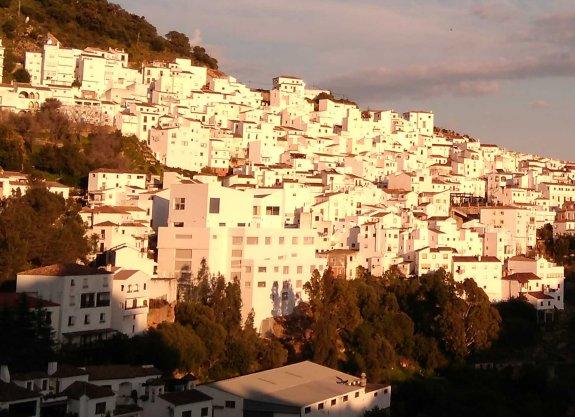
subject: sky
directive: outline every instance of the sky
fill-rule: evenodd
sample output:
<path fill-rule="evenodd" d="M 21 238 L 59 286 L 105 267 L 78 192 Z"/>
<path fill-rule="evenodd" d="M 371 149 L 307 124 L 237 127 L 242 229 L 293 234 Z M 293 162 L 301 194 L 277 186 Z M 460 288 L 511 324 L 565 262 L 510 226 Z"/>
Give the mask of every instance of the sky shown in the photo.
<path fill-rule="evenodd" d="M 254 88 L 270 88 L 272 77 L 279 75 L 300 76 L 310 86 L 330 89 L 337 95 L 355 100 L 362 109 L 430 110 L 435 113 L 436 125 L 469 134 L 484 143 L 493 143 L 510 149 L 575 161 L 575 0 L 277 0 L 113 0 L 131 12 L 145 17 L 163 34 L 173 29 L 186 33 L 194 44 L 202 45 L 219 60 L 220 69 Z"/>

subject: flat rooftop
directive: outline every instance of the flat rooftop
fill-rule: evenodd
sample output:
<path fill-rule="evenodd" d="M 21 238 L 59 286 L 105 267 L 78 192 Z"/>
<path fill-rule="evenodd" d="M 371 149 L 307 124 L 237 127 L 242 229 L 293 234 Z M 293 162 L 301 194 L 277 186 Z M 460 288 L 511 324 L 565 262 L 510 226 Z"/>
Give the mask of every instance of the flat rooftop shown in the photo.
<path fill-rule="evenodd" d="M 252 374 L 206 384 L 207 387 L 215 388 L 248 400 L 271 404 L 276 404 L 297 407 L 302 407 L 363 389 L 359 383 L 359 378 L 309 361 L 302 362 Z"/>

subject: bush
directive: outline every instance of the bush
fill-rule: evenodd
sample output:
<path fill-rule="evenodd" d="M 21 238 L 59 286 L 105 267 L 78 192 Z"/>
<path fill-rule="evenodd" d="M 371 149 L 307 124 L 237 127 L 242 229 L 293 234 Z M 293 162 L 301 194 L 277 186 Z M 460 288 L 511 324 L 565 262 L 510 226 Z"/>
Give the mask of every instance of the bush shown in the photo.
<path fill-rule="evenodd" d="M 6 37 L 10 39 L 14 38 L 15 34 L 15 31 L 17 26 L 15 21 L 11 19 L 5 22 L 2 26 L 2 30 L 6 36 Z"/>
<path fill-rule="evenodd" d="M 25 83 L 30 83 L 31 77 L 27 70 L 23 68 L 18 68 L 13 74 L 13 78 L 16 82 Z"/>

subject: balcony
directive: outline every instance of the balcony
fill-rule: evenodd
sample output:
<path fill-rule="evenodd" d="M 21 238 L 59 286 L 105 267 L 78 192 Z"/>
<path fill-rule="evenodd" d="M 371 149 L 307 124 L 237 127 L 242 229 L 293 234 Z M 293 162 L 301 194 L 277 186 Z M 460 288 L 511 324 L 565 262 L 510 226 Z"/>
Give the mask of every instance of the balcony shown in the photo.
<path fill-rule="evenodd" d="M 143 306 L 141 305 L 137 307 L 125 307 L 124 312 L 124 316 L 138 315 L 143 314 L 147 314 L 148 310 L 148 306 Z"/>

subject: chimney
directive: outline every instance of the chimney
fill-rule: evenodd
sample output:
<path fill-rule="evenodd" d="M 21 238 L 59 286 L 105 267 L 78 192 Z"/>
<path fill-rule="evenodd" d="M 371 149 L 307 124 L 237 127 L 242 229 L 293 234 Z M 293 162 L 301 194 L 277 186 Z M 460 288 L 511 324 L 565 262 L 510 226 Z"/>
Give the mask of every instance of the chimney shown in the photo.
<path fill-rule="evenodd" d="M 365 372 L 362 372 L 360 379 L 360 386 L 365 387 L 366 387 L 367 383 L 367 379 L 366 374 Z"/>
<path fill-rule="evenodd" d="M 48 365 L 47 372 L 49 376 L 51 376 L 56 373 L 58 366 L 57 362 L 49 362 Z"/>
<path fill-rule="evenodd" d="M 0 381 L 7 383 L 10 383 L 10 379 L 11 381 L 9 370 L 7 365 L 1 365 L 0 368 Z"/>

